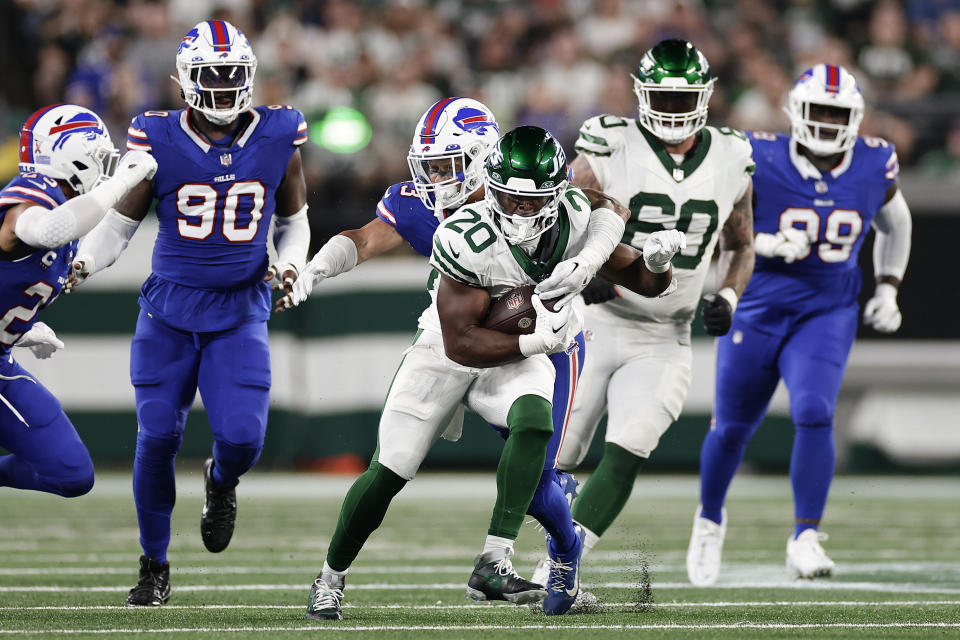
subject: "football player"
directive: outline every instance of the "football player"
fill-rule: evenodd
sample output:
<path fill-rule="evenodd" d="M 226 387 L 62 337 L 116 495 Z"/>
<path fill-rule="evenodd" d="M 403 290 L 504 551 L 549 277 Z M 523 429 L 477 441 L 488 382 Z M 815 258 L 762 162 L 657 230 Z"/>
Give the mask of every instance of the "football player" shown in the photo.
<path fill-rule="evenodd" d="M 200 530 L 205 547 L 213 553 L 226 549 L 235 527 L 237 479 L 256 464 L 264 442 L 271 377 L 266 325 L 271 305 L 269 279 L 278 274 L 289 288 L 306 258 L 309 241 L 305 184 L 298 147 L 308 139 L 302 113 L 286 105 L 251 108 L 256 59 L 247 38 L 228 21 L 210 20 L 198 24 L 182 39 L 176 58 L 177 76 L 188 108 L 176 111 L 147 111 L 134 118 L 128 130 L 127 147 L 151 153 L 160 165 L 154 178 L 137 185 L 80 244 L 74 269 L 79 280 L 114 263 L 155 199 L 159 230 L 153 254 L 153 272 L 141 288 L 140 313 L 131 349 L 131 378 L 136 392 L 138 428 L 133 478 L 142 549 L 139 583 L 128 593 L 127 605 L 162 605 L 170 597 L 168 549 L 171 514 L 175 498 L 174 460 L 181 443 L 187 415 L 199 388 L 214 436 L 213 455 L 203 465 L 205 497 Z M 279 262 L 268 269 L 266 242 L 271 219 L 275 222 L 274 240 Z"/>
<path fill-rule="evenodd" d="M 691 327 L 716 243 L 720 243 L 719 292 L 709 299 L 703 314 L 708 334 L 724 335 L 753 267 L 751 196 L 752 150 L 743 135 L 731 129 L 706 126 L 708 104 L 715 80 L 710 75 L 707 60 L 692 44 L 681 40 L 664 40 L 643 55 L 634 84 L 639 103 L 639 120 L 603 115 L 587 119 L 580 131 L 572 167 L 574 185 L 596 188 L 629 205 L 632 214 L 622 241 L 640 249 L 654 233 L 668 228 L 686 233 L 687 246 L 672 259 L 677 292 L 655 301 L 625 292 L 609 301 L 584 307 L 584 326 L 592 339 L 558 466 L 570 472 L 583 461 L 603 413 L 609 414 L 603 458 L 573 504 L 573 519 L 586 529 L 585 549 L 589 551 L 617 517 L 631 494 L 636 475 L 680 412 L 691 380 Z M 534 575 L 535 580 L 545 571 L 542 563 Z"/>
<path fill-rule="evenodd" d="M 909 210 L 897 182 L 899 167 L 894 146 L 882 139 L 857 136 L 865 105 L 855 78 L 841 66 L 820 64 L 802 73 L 789 95 L 786 111 L 791 121 L 791 135 L 750 132 L 757 168 L 755 176 L 757 261 L 755 273 L 739 304 L 730 334 L 719 340 L 714 419 L 701 450 L 701 491 L 687 558 L 688 577 L 696 585 L 710 585 L 717 579 L 727 523 L 723 507 L 726 493 L 746 446 L 762 420 L 777 383 L 782 377 L 790 396 L 790 411 L 795 427 L 790 473 L 794 497 L 795 527 L 786 544 L 786 565 L 792 577 L 812 578 L 832 575 L 836 566 L 819 544 L 826 536 L 818 531 L 834 471 L 835 457 L 833 425 L 835 406 L 848 355 L 856 333 L 861 276 L 857 256 L 871 225 L 876 231 L 874 250 L 875 293 L 864 309 L 863 322 L 881 333 L 894 333 L 902 323 L 896 297 L 909 257 L 912 224 Z"/>
<path fill-rule="evenodd" d="M 401 362 L 382 411 L 376 458 L 348 495 L 322 571 L 312 587 L 307 617 L 340 619 L 346 570 L 371 532 L 379 525 L 391 500 L 412 477 L 432 444 L 445 432 L 465 404 L 492 425 L 510 430 L 497 471 L 498 496 L 487 538 L 468 583 L 467 596 L 477 600 L 504 600 L 521 603 L 544 599 L 545 610 L 560 614 L 573 602 L 579 587 L 579 560 L 582 538 L 578 532 L 570 552 L 556 554 L 551 573 L 558 583 L 544 586 L 520 578 L 510 561 L 513 543 L 542 477 L 548 444 L 554 433 L 553 402 L 556 372 L 547 355 L 580 348 L 572 339 L 581 331 L 578 315 L 570 303 L 549 312 L 536 295 L 532 300 L 538 315 L 535 332 L 521 337 L 482 328 L 492 299 L 519 285 L 537 283 L 575 257 L 591 277 L 600 268 L 605 276 L 648 295 L 659 295 L 670 283 L 669 260 L 682 243 L 683 235 L 672 231 L 651 244 L 645 258 L 627 246 L 617 246 L 618 236 L 596 235 L 590 201 L 580 190 L 568 186 L 563 149 L 544 129 L 522 126 L 502 137 L 487 159 L 484 175 L 484 200 L 468 204 L 441 223 L 433 237 L 430 261 L 435 271 L 429 282 L 432 304 L 420 317 L 418 335 Z M 558 284 L 547 279 L 548 291 Z"/>
<path fill-rule="evenodd" d="M 19 141 L 19 174 L 0 191 L 0 309 L 0 378 L 0 446 L 11 453 L 0 457 L 0 486 L 49 492 L 69 498 L 89 493 L 95 480 L 91 457 L 57 399 L 13 358 L 12 346 L 29 347 L 37 358 L 47 358 L 64 345 L 47 325 L 36 320 L 38 312 L 53 303 L 65 284 L 76 248 L 76 239 L 90 231 L 129 189 L 154 174 L 156 163 L 149 155 L 139 151 L 127 152 L 116 172 L 118 153 L 101 118 L 88 109 L 71 104 L 49 105 L 30 116 L 21 129 Z"/>

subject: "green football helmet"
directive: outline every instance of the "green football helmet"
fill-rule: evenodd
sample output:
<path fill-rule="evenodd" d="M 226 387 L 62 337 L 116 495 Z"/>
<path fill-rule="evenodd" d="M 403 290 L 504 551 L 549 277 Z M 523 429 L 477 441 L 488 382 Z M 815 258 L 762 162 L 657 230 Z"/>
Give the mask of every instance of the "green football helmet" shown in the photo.
<path fill-rule="evenodd" d="M 521 126 L 503 135 L 487 158 L 485 176 L 485 199 L 494 220 L 509 243 L 516 245 L 526 243 L 539 237 L 554 225 L 558 216 L 560 199 L 568 184 L 566 160 L 563 148 L 550 133 L 537 126 Z"/>
<path fill-rule="evenodd" d="M 710 78 L 708 62 L 701 52 L 688 41 L 669 38 L 658 43 L 643 56 L 634 79 L 634 89 L 639 101 L 639 119 L 641 124 L 663 142 L 670 144 L 677 144 L 688 138 L 705 126 L 707 119 L 708 105 L 716 78 Z"/>

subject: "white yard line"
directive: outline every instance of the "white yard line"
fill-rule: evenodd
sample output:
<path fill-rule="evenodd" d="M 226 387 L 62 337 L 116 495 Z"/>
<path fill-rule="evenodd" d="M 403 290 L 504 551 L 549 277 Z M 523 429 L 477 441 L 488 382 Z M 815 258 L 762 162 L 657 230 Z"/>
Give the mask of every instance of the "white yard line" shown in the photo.
<path fill-rule="evenodd" d="M 821 601 L 689 602 L 652 603 L 648 606 L 655 608 L 734 608 L 738 607 L 753 608 L 795 606 L 802 607 L 853 607 L 870 606 L 877 607 L 900 606 L 951 606 L 960 605 L 960 600 L 901 600 L 897 601 Z M 421 605 L 399 604 L 363 605 L 346 603 L 342 606 L 347 609 L 370 610 L 464 610 L 487 609 L 508 609 L 521 612 L 524 610 L 508 603 L 482 603 L 451 605 Z M 208 604 L 206 605 L 166 605 L 155 610 L 304 610 L 304 605 L 277 605 L 255 604 L 246 605 L 226 604 Z M 85 606 L 14 606 L 0 607 L 0 611 L 122 611 L 139 612 L 145 609 L 120 605 L 89 605 Z M 592 606 L 603 608 L 629 608 L 636 607 L 638 603 L 628 602 L 599 602 Z"/>
<path fill-rule="evenodd" d="M 696 624 L 686 625 L 679 624 L 567 625 L 405 625 L 359 626 L 353 627 L 324 624 L 292 627 L 209 627 L 153 629 L 135 628 L 93 629 L 0 630 L 0 635 L 21 635 L 26 634 L 41 635 L 185 633 L 290 632 L 378 632 L 413 631 L 449 631 L 472 630 L 482 631 L 517 630 L 707 630 L 735 629 L 740 630 L 861 629 L 926 628 L 939 629 L 960 628 L 960 623 L 895 623 L 861 623 L 789 624 L 775 623 Z"/>

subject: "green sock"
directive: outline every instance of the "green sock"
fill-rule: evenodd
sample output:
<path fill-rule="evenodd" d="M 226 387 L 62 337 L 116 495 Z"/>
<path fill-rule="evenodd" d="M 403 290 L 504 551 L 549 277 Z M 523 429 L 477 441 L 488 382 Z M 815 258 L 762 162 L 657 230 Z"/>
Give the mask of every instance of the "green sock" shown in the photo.
<path fill-rule="evenodd" d="M 336 528 L 327 552 L 327 564 L 336 571 L 343 571 L 350 567 L 367 539 L 381 524 L 391 500 L 408 482 L 389 469 L 375 461 L 353 484 L 346 495 L 342 504 Z"/>
<path fill-rule="evenodd" d="M 517 399 L 511 407 L 506 421 L 510 431 L 497 468 L 497 484 L 498 494 L 488 534 L 513 540 L 518 536 L 527 510 L 539 483 L 545 461 L 548 442 L 553 432 L 551 403 L 538 396 L 526 395 Z"/>
<path fill-rule="evenodd" d="M 635 479 L 645 460 L 612 443 L 606 443 L 601 461 L 574 501 L 572 511 L 573 519 L 600 537 L 617 517 L 630 497 Z"/>

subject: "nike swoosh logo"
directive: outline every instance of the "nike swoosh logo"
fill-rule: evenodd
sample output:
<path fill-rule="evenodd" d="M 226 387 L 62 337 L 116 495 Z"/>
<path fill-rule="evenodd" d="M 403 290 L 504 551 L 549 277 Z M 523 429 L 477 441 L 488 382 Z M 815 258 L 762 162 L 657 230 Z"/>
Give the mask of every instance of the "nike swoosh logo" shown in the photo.
<path fill-rule="evenodd" d="M 460 257 L 460 252 L 455 252 L 448 244 L 448 249 L 450 252 L 451 256 L 455 259 Z"/>
<path fill-rule="evenodd" d="M 579 591 L 579 564 L 578 564 L 575 575 L 574 584 L 575 585 L 573 589 L 565 589 L 566 594 L 570 597 L 575 597 Z"/>

